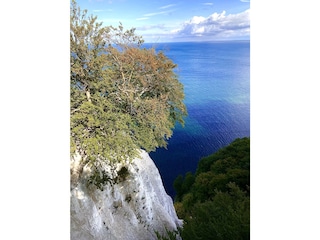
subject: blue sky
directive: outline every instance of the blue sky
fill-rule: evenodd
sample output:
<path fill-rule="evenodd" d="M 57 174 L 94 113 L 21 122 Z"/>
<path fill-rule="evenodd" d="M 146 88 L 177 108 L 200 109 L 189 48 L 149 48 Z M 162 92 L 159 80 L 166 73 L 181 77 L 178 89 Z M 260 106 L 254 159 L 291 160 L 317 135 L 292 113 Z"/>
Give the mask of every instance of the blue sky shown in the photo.
<path fill-rule="evenodd" d="M 78 0 L 77 2 L 81 9 L 87 9 L 89 13 L 98 16 L 98 20 L 103 22 L 106 25 L 110 25 L 117 26 L 120 21 L 126 29 L 132 28 L 136 28 L 136 33 L 142 36 L 146 42 L 164 42 L 199 41 L 239 40 L 250 40 L 250 0 L 205 0 L 201 1 L 193 0 L 163 0 L 159 1 L 147 0 Z"/>

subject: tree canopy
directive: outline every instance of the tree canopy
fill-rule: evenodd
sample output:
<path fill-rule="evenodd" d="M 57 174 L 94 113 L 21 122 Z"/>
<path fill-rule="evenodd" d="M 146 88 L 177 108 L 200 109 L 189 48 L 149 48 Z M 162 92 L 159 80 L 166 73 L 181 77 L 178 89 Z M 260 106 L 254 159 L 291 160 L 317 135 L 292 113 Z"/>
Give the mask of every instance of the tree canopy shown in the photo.
<path fill-rule="evenodd" d="M 159 147 L 167 147 L 167 141 L 172 135 L 172 130 L 177 121 L 183 125 L 183 118 L 187 113 L 186 108 L 183 102 L 184 98 L 183 86 L 174 71 L 176 66 L 162 51 L 158 52 L 153 48 L 143 48 L 143 39 L 135 34 L 135 29 L 125 30 L 121 23 L 118 27 L 104 26 L 101 22 L 97 22 L 97 16 L 88 16 L 86 10 L 81 10 L 75 0 L 71 2 L 70 31 L 70 103 L 71 153 L 80 152 L 84 163 L 96 168 L 103 162 L 114 163 L 131 159 L 137 155 L 139 149 L 143 149 L 149 152 Z"/>
<path fill-rule="evenodd" d="M 250 239 L 250 138 L 243 138 L 241 139 L 236 139 L 229 145 L 213 154 L 203 158 L 199 162 L 195 175 L 189 172 L 184 176 L 179 175 L 174 182 L 174 186 L 177 193 L 174 204 L 179 217 L 185 220 L 181 235 L 183 239 L 240 239 Z"/>

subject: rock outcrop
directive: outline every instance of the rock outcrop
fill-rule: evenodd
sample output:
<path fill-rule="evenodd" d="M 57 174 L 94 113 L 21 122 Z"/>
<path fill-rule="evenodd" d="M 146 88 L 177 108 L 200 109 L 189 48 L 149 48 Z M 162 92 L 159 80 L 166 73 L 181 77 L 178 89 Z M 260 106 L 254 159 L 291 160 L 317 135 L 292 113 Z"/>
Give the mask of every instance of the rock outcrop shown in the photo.
<path fill-rule="evenodd" d="M 72 240 L 88 240 L 92 239 L 101 240 L 146 240 L 157 239 L 156 232 L 163 236 L 166 236 L 166 230 L 173 231 L 182 226 L 182 221 L 178 219 L 174 208 L 172 199 L 166 193 L 158 170 L 146 151 L 141 151 L 141 158 L 134 159 L 132 163 L 126 166 L 125 173 L 122 180 L 120 175 L 117 181 L 111 184 L 106 184 L 101 190 L 93 187 L 87 187 L 86 180 L 86 170 L 85 166 L 78 180 L 78 184 L 73 186 L 71 192 L 71 223 L 70 227 Z M 79 158 L 74 158 L 72 161 L 72 168 L 78 166 Z"/>

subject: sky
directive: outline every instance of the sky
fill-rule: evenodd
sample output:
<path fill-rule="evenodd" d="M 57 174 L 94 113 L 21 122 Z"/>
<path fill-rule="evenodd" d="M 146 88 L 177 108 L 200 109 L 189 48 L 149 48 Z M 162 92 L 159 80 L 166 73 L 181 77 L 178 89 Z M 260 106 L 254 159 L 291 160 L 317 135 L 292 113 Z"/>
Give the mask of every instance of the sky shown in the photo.
<path fill-rule="evenodd" d="M 99 21 L 106 25 L 118 26 L 120 21 L 126 29 L 135 28 L 137 34 L 142 36 L 145 42 L 174 42 L 197 41 L 245 40 L 250 40 L 250 0 L 205 0 L 201 1 L 193 0 L 160 0 L 162 1 L 146 0 L 78 0 L 77 2 L 82 10 L 87 9 L 89 14 L 97 16 Z"/>

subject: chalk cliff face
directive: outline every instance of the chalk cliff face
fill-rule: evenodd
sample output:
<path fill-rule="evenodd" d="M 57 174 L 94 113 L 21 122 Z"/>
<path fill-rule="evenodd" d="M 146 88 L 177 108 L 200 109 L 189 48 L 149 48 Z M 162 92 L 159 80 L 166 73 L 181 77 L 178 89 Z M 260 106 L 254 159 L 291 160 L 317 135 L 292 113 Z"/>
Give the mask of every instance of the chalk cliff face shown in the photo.
<path fill-rule="evenodd" d="M 146 240 L 157 239 L 155 231 L 165 236 L 166 229 L 172 231 L 182 226 L 182 221 L 178 219 L 174 208 L 172 199 L 166 193 L 158 170 L 146 151 L 141 151 L 141 158 L 136 158 L 128 167 L 125 179 L 113 184 L 106 184 L 102 190 L 94 188 L 87 187 L 85 179 L 86 173 L 86 168 L 82 171 L 77 185 L 72 186 L 71 195 L 71 223 L 70 227 L 72 240 L 89 240 L 91 239 L 104 240 L 108 239 L 113 240 Z M 76 168 L 80 159 L 76 157 L 72 159 L 72 167 Z"/>

